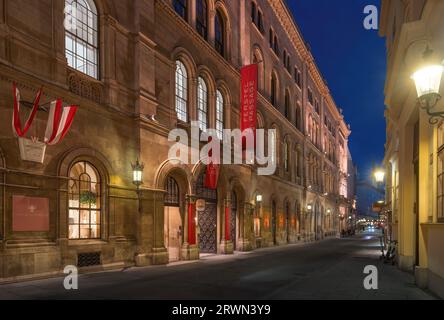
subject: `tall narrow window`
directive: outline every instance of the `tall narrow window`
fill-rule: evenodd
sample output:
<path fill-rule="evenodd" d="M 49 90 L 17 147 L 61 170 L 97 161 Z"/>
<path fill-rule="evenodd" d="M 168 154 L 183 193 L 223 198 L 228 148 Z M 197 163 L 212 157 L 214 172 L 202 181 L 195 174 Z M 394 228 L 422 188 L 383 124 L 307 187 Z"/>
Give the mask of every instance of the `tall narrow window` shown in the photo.
<path fill-rule="evenodd" d="M 260 32 L 262 33 L 264 32 L 263 19 L 263 15 L 261 11 L 258 11 L 257 18 L 257 26 Z"/>
<path fill-rule="evenodd" d="M 65 0 L 65 6 L 70 9 L 66 14 L 66 19 L 71 23 L 65 23 L 65 52 L 67 60 L 69 66 L 91 77 L 98 79 L 99 75 L 99 71 L 98 22 L 97 10 L 93 0 Z"/>
<path fill-rule="evenodd" d="M 309 103 L 313 106 L 314 104 L 313 97 L 313 93 L 311 89 L 309 87 L 308 90 L 308 99 Z"/>
<path fill-rule="evenodd" d="M 290 97 L 288 92 L 286 92 L 285 99 L 285 107 L 284 114 L 286 118 L 290 120 Z"/>
<path fill-rule="evenodd" d="M 225 56 L 225 30 L 223 18 L 220 12 L 221 11 L 217 11 L 215 19 L 215 49 L 223 56 Z"/>
<path fill-rule="evenodd" d="M 223 139 L 224 121 L 224 99 L 222 94 L 218 89 L 216 96 L 216 129 L 218 137 L 221 141 Z"/>
<path fill-rule="evenodd" d="M 275 74 L 273 74 L 271 80 L 271 91 L 270 98 L 271 102 L 275 107 L 277 103 L 277 95 L 276 97 L 277 91 L 277 82 Z"/>
<path fill-rule="evenodd" d="M 206 131 L 208 127 L 208 95 L 207 86 L 203 78 L 199 77 L 198 82 L 198 118 L 199 126 L 202 131 Z"/>
<path fill-rule="evenodd" d="M 278 39 L 276 35 L 275 34 L 273 42 L 273 46 L 274 52 L 277 54 L 275 55 L 279 55 L 279 51 L 280 53 L 279 48 Z"/>
<path fill-rule="evenodd" d="M 286 172 L 289 172 L 290 152 L 290 147 L 289 142 L 285 142 L 284 147 L 284 168 Z"/>
<path fill-rule="evenodd" d="M 188 120 L 188 77 L 187 72 L 185 67 L 181 61 L 176 61 L 176 111 L 177 117 L 180 121 L 187 122 Z"/>
<path fill-rule="evenodd" d="M 300 130 L 301 130 L 302 126 L 302 115 L 301 108 L 298 106 L 296 109 L 296 128 Z"/>
<path fill-rule="evenodd" d="M 256 12 L 257 12 L 256 8 L 256 4 L 257 3 L 253 2 L 251 4 L 251 19 L 253 23 L 256 23 Z"/>
<path fill-rule="evenodd" d="M 164 201 L 165 206 L 170 207 L 179 207 L 180 205 L 180 190 L 178 184 L 174 178 L 170 176 L 169 176 L 165 184 L 166 193 L 165 198 L 165 203 Z"/>
<path fill-rule="evenodd" d="M 69 183 L 69 239 L 99 239 L 101 236 L 101 181 L 99 173 L 90 163 L 81 161 L 75 164 L 70 170 Z"/>
<path fill-rule="evenodd" d="M 274 48 L 273 47 L 274 36 L 273 31 L 270 27 L 269 34 L 269 44 L 270 48 Z"/>
<path fill-rule="evenodd" d="M 199 34 L 205 39 L 207 39 L 208 31 L 208 10 L 207 1 L 205 0 L 197 0 L 196 7 L 197 12 L 196 17 L 196 28 Z"/>
<path fill-rule="evenodd" d="M 173 0 L 173 3 L 174 9 L 178 15 L 179 14 L 183 19 L 187 20 L 188 1 L 186 0 Z"/>

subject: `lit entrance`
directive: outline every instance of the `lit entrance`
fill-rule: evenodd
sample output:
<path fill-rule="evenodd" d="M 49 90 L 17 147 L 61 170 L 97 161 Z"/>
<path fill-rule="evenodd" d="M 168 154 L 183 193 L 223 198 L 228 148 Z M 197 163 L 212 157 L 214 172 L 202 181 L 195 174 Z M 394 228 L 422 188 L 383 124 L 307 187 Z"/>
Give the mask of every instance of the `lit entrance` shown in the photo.
<path fill-rule="evenodd" d="M 164 210 L 164 235 L 165 245 L 168 250 L 169 258 L 170 262 L 180 261 L 180 249 L 182 245 L 182 229 L 183 231 L 180 203 L 180 194 L 179 187 L 175 179 L 171 177 L 168 177 L 165 188 L 167 192 L 165 199 Z"/>

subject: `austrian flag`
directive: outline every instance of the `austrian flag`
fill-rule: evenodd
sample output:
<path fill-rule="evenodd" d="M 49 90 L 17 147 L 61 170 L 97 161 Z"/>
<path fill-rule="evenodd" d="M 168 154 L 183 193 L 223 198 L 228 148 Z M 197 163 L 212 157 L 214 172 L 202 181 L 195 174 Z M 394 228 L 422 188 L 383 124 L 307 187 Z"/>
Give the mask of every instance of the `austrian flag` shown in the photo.
<path fill-rule="evenodd" d="M 49 117 L 46 130 L 45 137 L 45 143 L 48 145 L 55 145 L 62 141 L 72 124 L 77 110 L 77 106 L 71 106 L 63 108 L 61 99 L 52 102 L 49 113 Z"/>
<path fill-rule="evenodd" d="M 63 103 L 61 99 L 57 99 L 56 101 L 51 102 L 44 141 L 48 145 L 55 145 L 61 142 L 68 132 L 72 124 L 78 108 L 77 106 L 73 106 L 63 107 Z M 32 110 L 25 124 L 24 128 L 22 128 L 20 116 L 20 93 L 15 83 L 13 85 L 14 105 L 12 125 L 15 136 L 22 138 L 27 134 L 34 120 L 39 108 L 39 104 L 42 93 L 40 89 L 35 99 Z"/>

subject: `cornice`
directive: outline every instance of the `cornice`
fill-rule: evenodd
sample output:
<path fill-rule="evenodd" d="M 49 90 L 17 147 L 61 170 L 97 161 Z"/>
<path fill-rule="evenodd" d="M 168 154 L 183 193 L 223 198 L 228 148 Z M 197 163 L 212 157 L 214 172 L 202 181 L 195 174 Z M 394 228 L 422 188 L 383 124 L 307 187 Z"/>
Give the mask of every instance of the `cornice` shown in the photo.
<path fill-rule="evenodd" d="M 157 9 L 161 10 L 168 14 L 173 21 L 181 26 L 182 30 L 185 30 L 193 39 L 195 41 L 205 48 L 205 50 L 215 58 L 221 63 L 236 76 L 240 78 L 240 72 L 230 63 L 223 57 L 212 47 L 208 41 L 207 41 L 201 36 L 198 33 L 192 26 L 178 15 L 173 9 L 170 4 L 165 0 L 157 0 L 155 4 Z"/>
<path fill-rule="evenodd" d="M 339 121 L 344 121 L 340 114 L 332 96 L 320 72 L 310 51 L 305 44 L 305 42 L 286 5 L 282 0 L 270 0 L 269 3 L 274 12 L 287 34 L 291 42 L 297 51 L 306 63 L 310 74 L 322 95 L 326 98 L 330 106 L 333 106 L 335 110 L 331 110 L 337 117 Z"/>

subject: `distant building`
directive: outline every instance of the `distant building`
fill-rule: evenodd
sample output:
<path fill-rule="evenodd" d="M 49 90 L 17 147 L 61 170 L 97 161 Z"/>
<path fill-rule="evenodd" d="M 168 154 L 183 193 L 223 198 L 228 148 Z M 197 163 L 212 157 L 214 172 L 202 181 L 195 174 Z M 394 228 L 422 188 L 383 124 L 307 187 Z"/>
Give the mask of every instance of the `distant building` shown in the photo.
<path fill-rule="evenodd" d="M 357 215 L 360 217 L 377 217 L 377 213 L 373 212 L 373 204 L 379 201 L 383 201 L 385 198 L 385 193 L 384 189 L 378 188 L 373 184 L 366 181 L 359 181 L 357 184 Z"/>

